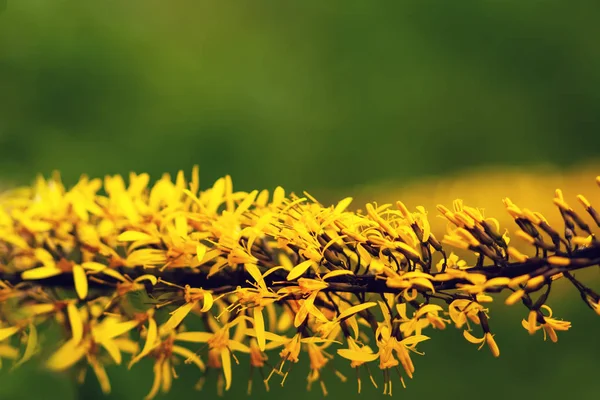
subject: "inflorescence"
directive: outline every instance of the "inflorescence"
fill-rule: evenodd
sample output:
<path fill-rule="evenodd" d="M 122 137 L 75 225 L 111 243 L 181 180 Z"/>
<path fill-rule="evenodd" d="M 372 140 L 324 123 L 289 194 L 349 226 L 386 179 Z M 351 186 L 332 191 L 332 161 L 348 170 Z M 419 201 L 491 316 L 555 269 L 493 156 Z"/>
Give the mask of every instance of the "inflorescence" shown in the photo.
<path fill-rule="evenodd" d="M 200 191 L 197 167 L 188 183 L 181 171 L 173 182 L 167 174 L 150 188 L 148 174 L 130 174 L 128 187 L 121 176 L 108 176 L 103 180 L 84 177 L 68 191 L 58 176 L 0 195 L 0 358 L 12 360 L 15 367 L 38 356 L 53 371 L 73 370 L 82 380 L 90 366 L 105 393 L 111 390 L 105 366 L 126 363 L 130 368 L 143 359 L 153 359 L 154 377 L 147 398 L 169 390 L 178 368 L 198 367 L 200 388 L 209 369 L 217 372 L 220 393 L 232 384 L 232 361 L 238 363 L 237 353 L 247 353 L 251 371 L 257 370 L 266 389 L 275 378 L 283 385 L 291 368 L 302 357 L 309 357 L 308 388 L 317 383 L 326 394 L 323 372 L 326 366 L 342 381 L 347 378 L 329 364 L 336 354 L 356 370 L 361 391 L 361 370 L 378 387 L 372 368 L 379 368 L 383 375 L 383 392 L 391 395 L 395 373 L 402 384 L 415 373 L 411 355 L 427 337 L 423 331 L 455 325 L 469 343 L 488 347 L 495 357 L 501 353 L 488 323 L 490 302 L 502 298 L 507 305 L 520 303 L 526 308 L 522 325 L 532 335 L 538 331 L 557 342 L 557 332 L 568 330 L 571 323 L 555 318 L 547 303 L 554 280 L 567 279 L 590 308 L 600 315 L 600 296 L 573 276 L 574 271 L 600 265 L 600 244 L 593 231 L 600 225 L 600 216 L 584 196 L 576 196 L 590 222 L 568 204 L 559 189 L 553 198 L 565 226 L 550 226 L 543 215 L 502 200 L 519 229 L 511 234 L 531 251 L 509 244 L 509 233 L 495 220 L 457 200 L 451 209 L 440 205 L 437 210 L 448 222 L 447 231 L 440 241 L 430 230 L 427 211 L 418 206 L 413 212 L 403 204 L 366 204 L 364 211 L 348 211 L 351 197 L 327 208 L 308 194 L 287 196 L 281 187 L 269 191 L 233 192 L 231 178 L 221 178 L 208 190 Z M 44 341 L 44 332 L 54 328 L 63 334 L 61 341 Z M 249 376 L 248 391 L 256 377 Z M 275 348 L 280 354 L 266 356 Z"/>

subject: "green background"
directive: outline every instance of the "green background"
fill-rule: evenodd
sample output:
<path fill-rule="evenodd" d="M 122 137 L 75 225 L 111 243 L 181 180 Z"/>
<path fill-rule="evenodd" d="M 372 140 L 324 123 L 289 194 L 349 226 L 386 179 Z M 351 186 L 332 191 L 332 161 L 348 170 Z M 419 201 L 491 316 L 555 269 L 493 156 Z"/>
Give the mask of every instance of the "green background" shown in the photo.
<path fill-rule="evenodd" d="M 563 168 L 598 158 L 600 118 L 600 7 L 597 2 L 531 1 L 417 1 L 413 2 L 317 1 L 208 2 L 202 1 L 75 1 L 5 0 L 0 15 L 0 180 L 5 185 L 30 182 L 35 175 L 59 169 L 67 183 L 73 183 L 82 172 L 96 177 L 109 173 L 150 172 L 154 178 L 199 164 L 203 188 L 224 174 L 231 174 L 238 189 L 285 187 L 297 191 L 307 190 L 327 202 L 352 193 L 354 188 L 379 181 L 402 183 L 488 165 L 528 166 L 547 161 Z M 558 345 L 530 336 L 519 326 L 525 311 L 515 307 L 491 320 L 502 354 L 499 360 L 465 342 L 458 331 L 432 332 L 434 339 L 421 346 L 428 355 L 415 358 L 417 373 L 404 392 L 396 383 L 395 396 L 406 398 L 477 396 L 493 399 L 517 396 L 525 398 L 592 397 L 598 394 L 599 318 L 579 303 L 573 291 L 562 291 L 550 304 L 560 316 L 573 321 L 572 331 L 560 335 Z M 92 374 L 83 387 L 74 387 L 66 377 L 50 376 L 31 366 L 11 374 L 4 368 L 0 373 L 0 399 L 103 399 Z M 144 364 L 129 372 L 111 368 L 113 394 L 108 398 L 141 398 L 151 387 L 151 365 Z M 272 393 L 265 397 L 256 381 L 254 398 L 304 398 L 306 364 L 300 363 L 283 389 L 272 381 Z M 201 395 L 190 390 L 197 377 L 192 369 L 182 371 L 167 399 L 216 395 L 210 381 Z M 331 396 L 355 398 L 354 371 L 344 386 L 328 371 L 324 371 Z M 234 370 L 234 385 L 226 398 L 237 398 L 246 391 L 247 366 Z M 365 383 L 362 398 L 381 395 Z M 317 386 L 310 395 L 321 397 Z M 597 270 L 590 275 L 597 282 Z"/>

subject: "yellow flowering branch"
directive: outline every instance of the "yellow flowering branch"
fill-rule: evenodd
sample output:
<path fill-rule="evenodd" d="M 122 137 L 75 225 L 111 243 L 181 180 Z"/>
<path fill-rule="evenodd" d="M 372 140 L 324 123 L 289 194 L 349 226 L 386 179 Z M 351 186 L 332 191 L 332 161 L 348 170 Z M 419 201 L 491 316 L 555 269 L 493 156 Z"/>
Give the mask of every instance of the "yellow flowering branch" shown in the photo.
<path fill-rule="evenodd" d="M 349 211 L 351 197 L 326 207 L 308 194 L 285 196 L 285 190 L 234 192 L 230 177 L 221 178 L 210 188 L 201 192 L 196 167 L 188 183 L 181 171 L 173 181 L 167 174 L 150 188 L 148 174 L 130 174 L 128 186 L 121 176 L 109 176 L 102 180 L 83 177 L 73 188 L 65 189 L 58 176 L 0 195 L 0 356 L 13 360 L 15 367 L 31 360 L 40 351 L 49 369 L 83 371 L 91 367 L 105 392 L 111 391 L 106 366 L 123 363 L 122 353 L 131 354 L 130 369 L 143 359 L 154 359 L 154 377 L 147 399 L 170 389 L 177 369 L 193 363 L 199 370 L 199 388 L 208 369 L 219 370 L 218 390 L 229 390 L 233 379 L 232 359 L 237 364 L 236 352 L 249 354 L 251 368 L 261 371 L 265 388 L 276 374 L 284 384 L 293 364 L 306 355 L 309 360 L 308 387 L 317 382 L 328 393 L 321 373 L 336 353 L 358 371 L 364 367 L 373 385 L 378 386 L 367 365 L 377 361 L 383 375 L 383 392 L 391 395 L 395 372 L 402 383 L 416 372 L 410 355 L 429 337 L 422 333 L 427 329 L 444 329 L 450 324 L 461 330 L 467 342 L 488 346 L 495 357 L 501 353 L 488 323 L 490 294 L 506 293 L 505 304 L 523 303 L 527 311 L 522 325 L 531 335 L 540 330 L 554 342 L 558 331 L 568 330 L 571 323 L 553 318 L 548 302 L 553 282 L 562 278 L 571 283 L 587 306 L 600 315 L 600 295 L 575 277 L 575 271 L 600 265 L 600 245 L 595 232 L 600 225 L 600 216 L 584 196 L 576 196 L 586 216 L 572 208 L 558 189 L 554 199 L 564 226 L 551 226 L 541 213 L 520 208 L 508 199 L 503 202 L 518 228 L 513 234 L 523 245 L 510 245 L 509 231 L 501 230 L 498 221 L 457 200 L 450 209 L 440 204 L 437 211 L 448 221 L 447 232 L 440 241 L 431 230 L 427 212 L 421 206 L 411 212 L 401 201 L 393 205 L 366 204 L 364 210 Z M 37 341 L 46 322 L 60 325 L 65 338 L 45 356 Z M 279 361 L 269 364 L 268 352 L 280 347 Z M 478 324 L 481 334 L 472 331 Z M 347 379 L 338 370 L 338 379 Z"/>

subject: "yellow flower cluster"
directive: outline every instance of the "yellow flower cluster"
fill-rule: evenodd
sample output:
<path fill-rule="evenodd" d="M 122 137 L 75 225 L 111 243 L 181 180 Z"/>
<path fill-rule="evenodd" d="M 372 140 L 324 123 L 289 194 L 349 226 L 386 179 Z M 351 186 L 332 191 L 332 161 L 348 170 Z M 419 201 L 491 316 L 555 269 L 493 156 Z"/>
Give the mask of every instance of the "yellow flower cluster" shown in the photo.
<path fill-rule="evenodd" d="M 490 294 L 504 292 L 506 304 L 522 303 L 527 309 L 522 325 L 531 335 L 540 330 L 554 342 L 558 331 L 568 330 L 571 323 L 553 318 L 547 302 L 553 281 L 564 278 L 571 282 L 588 306 L 600 315 L 600 296 L 573 276 L 575 270 L 600 265 L 600 245 L 594 231 L 600 224 L 600 217 L 585 197 L 577 196 L 592 225 L 568 205 L 559 189 L 554 200 L 565 226 L 552 227 L 540 213 L 519 207 L 506 198 L 503 203 L 519 228 L 513 235 L 531 248 L 530 256 L 509 245 L 509 235 L 496 220 L 457 200 L 452 207 L 438 206 L 439 214 L 449 222 L 441 241 L 431 232 L 428 212 L 420 206 L 411 212 L 404 204 L 366 204 L 363 210 L 349 211 L 351 197 L 326 207 L 308 194 L 288 196 L 280 186 L 273 191 L 234 192 L 230 176 L 217 180 L 211 188 L 201 192 L 197 167 L 188 183 L 181 171 L 174 181 L 167 174 L 150 187 L 148 174 L 130 174 L 128 185 L 121 176 L 107 176 L 104 180 L 83 178 L 68 191 L 57 176 L 0 195 L 0 357 L 19 365 L 41 353 L 46 366 L 55 371 L 74 370 L 82 380 L 90 366 L 105 393 L 111 391 L 106 366 L 123 363 L 123 353 L 129 354 L 129 369 L 143 359 L 153 359 L 154 377 L 147 398 L 169 391 L 178 369 L 193 363 L 198 370 L 200 388 L 207 370 L 217 370 L 219 391 L 229 390 L 238 353 L 247 353 L 251 369 L 260 371 L 265 389 L 276 375 L 284 383 L 292 367 L 302 357 L 309 358 L 308 387 L 316 383 L 327 393 L 324 377 L 330 361 L 336 354 L 357 371 L 359 392 L 362 388 L 359 371 L 363 368 L 373 385 L 379 386 L 369 366 L 372 362 L 383 372 L 383 392 L 392 395 L 393 373 L 402 383 L 416 371 L 411 358 L 420 343 L 429 339 L 423 331 L 455 325 L 469 342 L 489 347 L 495 357 L 501 353 L 488 323 Z M 53 348 L 41 348 L 39 337 L 47 325 L 57 325 L 65 338 Z M 345 375 L 332 368 L 328 372 L 345 381 Z M 268 354 L 279 348 L 279 355 Z M 250 374 L 248 390 L 253 388 Z"/>

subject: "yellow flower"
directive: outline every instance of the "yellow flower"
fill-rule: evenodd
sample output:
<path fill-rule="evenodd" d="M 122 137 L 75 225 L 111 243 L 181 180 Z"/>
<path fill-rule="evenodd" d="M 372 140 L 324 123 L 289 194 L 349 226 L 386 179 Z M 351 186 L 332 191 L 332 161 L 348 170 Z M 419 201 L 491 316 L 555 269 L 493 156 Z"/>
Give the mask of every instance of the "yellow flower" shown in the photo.
<path fill-rule="evenodd" d="M 385 320 L 379 324 L 375 334 L 377 341 L 379 361 L 379 367 L 384 371 L 384 394 L 392 394 L 392 383 L 390 375 L 390 369 L 401 364 L 408 377 L 413 378 L 414 367 L 408 350 L 416 352 L 416 345 L 421 342 L 429 339 L 429 337 L 422 335 L 415 335 L 406 337 L 400 340 L 395 336 L 392 335 L 392 326 L 391 315 L 384 303 L 380 301 L 379 304 Z M 404 384 L 403 378 L 400 377 L 402 383 Z"/>
<path fill-rule="evenodd" d="M 272 342 L 266 345 L 269 349 L 283 346 L 283 348 L 279 354 L 281 359 L 278 363 L 272 370 L 266 380 L 267 383 L 275 372 L 276 373 L 283 376 L 281 384 L 283 386 L 291 368 L 291 364 L 285 372 L 283 372 L 283 368 L 287 360 L 295 364 L 299 361 L 299 355 L 303 344 L 310 345 L 334 343 L 335 341 L 331 339 L 323 339 L 312 337 L 305 337 L 304 339 L 300 333 L 295 334 L 292 338 L 282 336 L 269 332 L 265 332 L 266 339 Z M 313 353 L 313 357 L 315 357 L 313 367 L 319 365 L 323 360 L 318 357 L 322 354 Z M 317 348 L 312 351 L 318 352 Z M 314 373 L 311 369 L 311 374 L 315 374 Z"/>
<path fill-rule="evenodd" d="M 348 349 L 338 349 L 337 354 L 346 359 L 351 360 L 351 367 L 355 369 L 357 373 L 358 389 L 358 393 L 360 393 L 362 385 L 359 371 L 359 367 L 369 362 L 376 361 L 379 357 L 379 353 L 373 353 L 373 350 L 368 346 L 359 346 L 352 337 L 347 337 Z M 374 387 L 378 388 L 369 370 L 365 365 L 371 381 Z"/>
<path fill-rule="evenodd" d="M 406 303 L 401 303 L 396 306 L 398 312 L 400 316 L 400 322 L 401 320 L 400 329 L 404 336 L 410 336 L 415 332 L 417 336 L 421 334 L 422 330 L 431 324 L 438 329 L 445 329 L 445 324 L 449 321 L 439 317 L 438 313 L 444 310 L 440 305 L 429 304 L 422 306 L 415 311 L 412 318 L 408 318 L 406 311 Z"/>
<path fill-rule="evenodd" d="M 182 357 L 186 364 L 192 363 L 196 365 L 202 373 L 205 371 L 205 364 L 194 352 L 184 347 L 174 344 L 176 339 L 171 332 L 165 340 L 159 340 L 157 344 L 152 348 L 152 354 L 155 358 L 153 370 L 154 378 L 150 392 L 146 395 L 145 399 L 150 400 L 154 398 L 161 389 L 163 393 L 167 393 L 171 387 L 173 378 L 177 377 L 174 366 L 179 360 L 176 356 Z"/>
<path fill-rule="evenodd" d="M 214 299 L 210 291 L 204 290 L 201 288 L 192 288 L 188 285 L 183 287 L 163 281 L 161 282 L 180 289 L 184 290 L 184 297 L 185 303 L 181 306 L 171 313 L 171 317 L 169 319 L 161 328 L 163 331 L 167 332 L 175 329 L 196 306 L 202 301 L 202 307 L 200 308 L 200 312 L 208 312 L 213 305 Z"/>
<path fill-rule="evenodd" d="M 532 335 L 538 330 L 543 329 L 544 335 L 544 339 L 545 341 L 547 336 L 554 342 L 558 342 L 556 331 L 566 331 L 571 327 L 571 323 L 567 321 L 559 320 L 552 318 L 552 311 L 550 307 L 544 304 L 540 307 L 548 311 L 548 316 L 543 315 L 541 312 L 532 310 L 529 314 L 528 320 L 522 320 L 523 327 Z"/>
<path fill-rule="evenodd" d="M 314 382 L 319 381 L 324 397 L 328 394 L 325 383 L 321 377 L 321 371 L 332 357 L 330 354 L 326 353 L 323 349 L 324 346 L 319 346 L 313 342 L 309 342 L 306 344 L 310 367 L 310 371 L 307 378 L 307 390 L 310 390 Z M 334 370 L 339 379 L 343 382 L 346 382 L 346 377 L 336 370 Z"/>
<path fill-rule="evenodd" d="M 213 333 L 205 332 L 182 332 L 175 335 L 175 340 L 196 343 L 207 343 L 209 347 L 209 366 L 211 365 L 210 360 L 217 357 L 219 362 L 213 360 L 213 364 L 218 366 L 222 369 L 225 380 L 225 390 L 229 390 L 232 380 L 231 357 L 234 351 L 246 353 L 250 353 L 250 349 L 242 343 L 236 340 L 230 339 L 230 329 L 242 321 L 242 318 L 237 318 L 230 322 L 225 324 L 217 331 Z"/>
<path fill-rule="evenodd" d="M 379 350 L 378 354 L 379 358 L 379 366 L 384 372 L 384 394 L 388 393 L 392 395 L 392 383 L 390 375 L 390 369 L 397 366 L 400 363 L 409 378 L 412 378 L 415 370 L 414 365 L 410 357 L 409 350 L 416 352 L 415 347 L 418 343 L 429 339 L 429 337 L 422 335 L 409 336 L 399 341 L 396 337 L 391 336 L 391 332 L 389 328 L 386 324 L 381 324 L 376 333 L 377 343 Z M 403 384 L 403 378 L 400 377 Z"/>
<path fill-rule="evenodd" d="M 461 299 L 456 299 L 448 307 L 450 317 L 454 323 L 456 327 L 460 329 L 464 324 L 468 324 L 468 320 L 469 320 L 478 325 L 480 324 L 479 311 L 486 312 L 488 311 L 479 303 L 473 300 Z"/>
<path fill-rule="evenodd" d="M 446 269 L 464 269 L 468 267 L 467 262 L 461 259 L 452 251 L 446 260 L 440 259 L 436 266 L 437 270 L 441 273 L 444 267 L 444 262 L 446 262 Z"/>
<path fill-rule="evenodd" d="M 264 351 L 266 346 L 264 317 L 262 313 L 265 306 L 272 304 L 282 297 L 270 289 L 265 285 L 264 277 L 270 273 L 273 269 L 261 274 L 257 266 L 253 264 L 246 264 L 245 269 L 252 277 L 256 283 L 256 289 L 250 288 L 238 288 L 235 292 L 238 298 L 240 310 L 244 310 L 247 305 L 251 305 L 253 310 L 253 322 L 260 351 Z"/>
<path fill-rule="evenodd" d="M 478 349 L 479 350 L 487 343 L 492 353 L 495 357 L 499 357 L 500 353 L 499 349 L 494 339 L 492 333 L 486 332 L 482 338 L 477 338 L 473 336 L 470 332 L 465 330 L 463 331 L 463 335 L 468 342 L 475 344 L 481 344 Z"/>
<path fill-rule="evenodd" d="M 107 352 L 115 364 L 121 364 L 121 351 L 131 352 L 136 350 L 136 346 L 132 346 L 132 342 L 117 339 L 138 325 L 139 321 L 129 321 L 123 322 L 110 316 L 97 324 L 89 320 L 90 316 L 85 310 L 78 310 L 72 302 L 67 306 L 69 322 L 73 336 L 53 353 L 47 360 L 46 365 L 49 369 L 56 371 L 63 371 L 77 364 L 85 357 L 88 363 L 94 371 L 104 393 L 109 393 L 111 389 L 110 383 L 103 364 L 99 359 L 101 347 Z"/>

